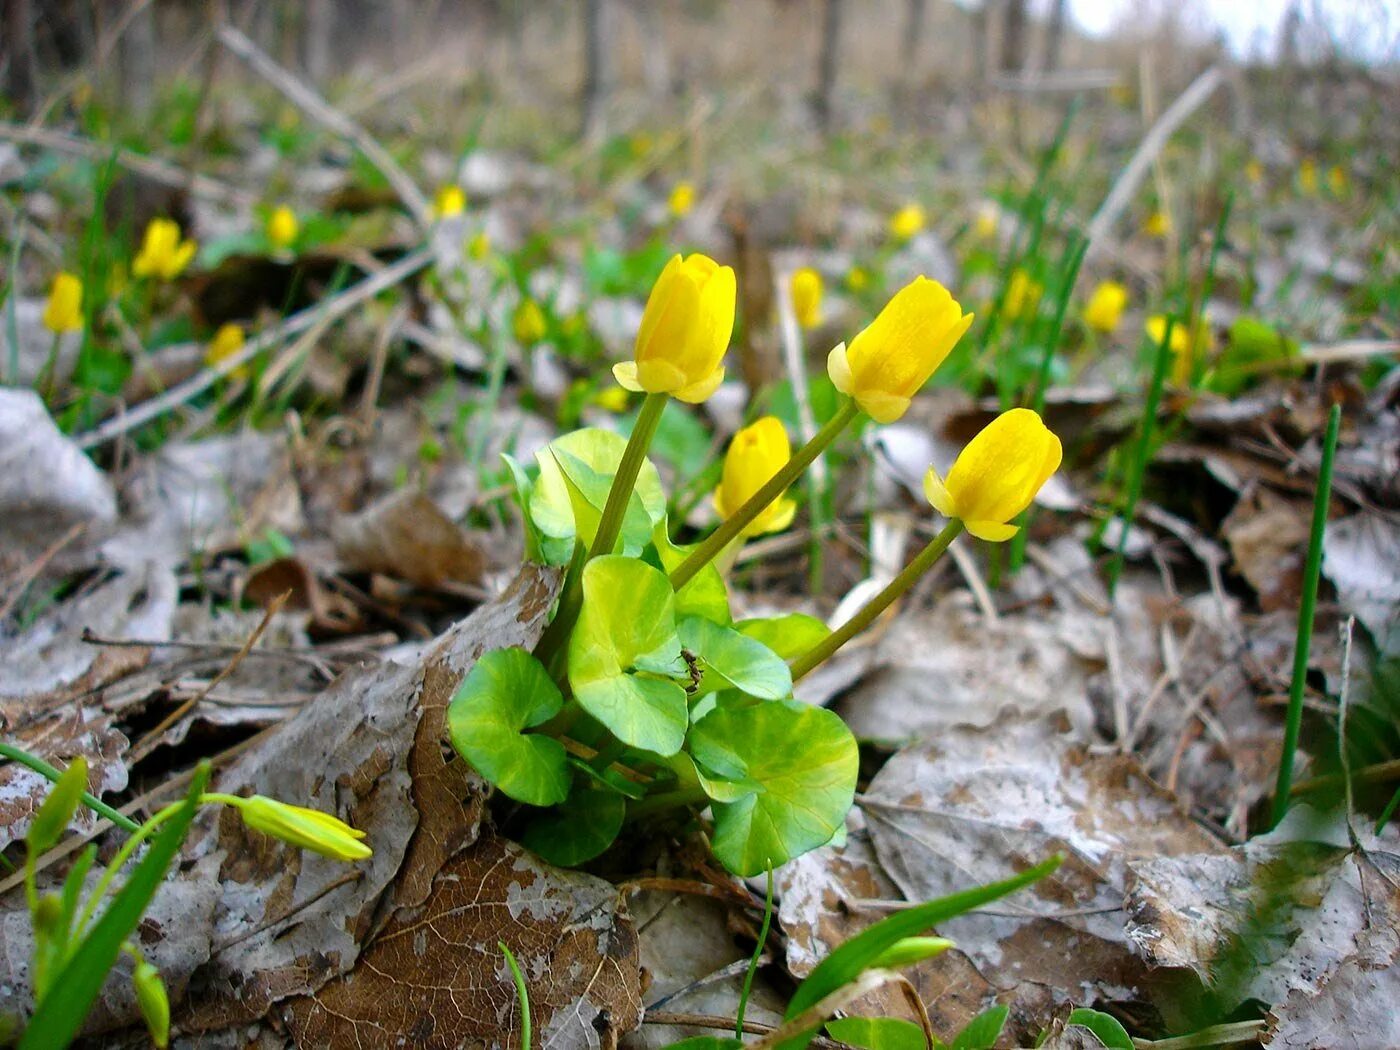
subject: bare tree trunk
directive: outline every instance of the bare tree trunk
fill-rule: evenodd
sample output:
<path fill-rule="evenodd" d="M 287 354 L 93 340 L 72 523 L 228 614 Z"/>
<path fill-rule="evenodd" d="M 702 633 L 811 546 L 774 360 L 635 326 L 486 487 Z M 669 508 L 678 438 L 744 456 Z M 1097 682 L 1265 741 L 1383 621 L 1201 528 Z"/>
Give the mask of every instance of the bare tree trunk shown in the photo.
<path fill-rule="evenodd" d="M 4 32 L 5 90 L 20 113 L 27 114 L 33 106 L 35 91 L 34 36 L 33 10 L 31 0 L 4 0 Z"/>
<path fill-rule="evenodd" d="M 150 107 L 153 97 L 153 89 L 156 78 L 158 46 L 154 5 L 149 5 L 132 18 L 120 43 L 120 62 L 123 106 L 134 112 L 142 112 Z"/>
<path fill-rule="evenodd" d="M 609 49 L 608 0 L 585 0 L 583 7 L 583 25 L 585 70 L 582 91 L 582 122 L 581 133 L 584 138 L 593 141 L 600 139 L 605 131 L 605 113 L 610 86 Z"/>
<path fill-rule="evenodd" d="M 1004 0 L 1004 14 L 1002 29 L 1000 73 L 1013 75 L 1021 73 L 1025 66 L 1027 38 L 1027 0 Z"/>
<path fill-rule="evenodd" d="M 824 134 L 830 129 L 833 113 L 832 97 L 836 78 L 837 60 L 840 38 L 843 0 L 824 0 L 821 44 L 818 59 L 818 78 L 814 100 L 814 110 L 819 127 Z"/>
<path fill-rule="evenodd" d="M 1047 73 L 1055 73 L 1060 67 L 1066 9 L 1066 0 L 1052 0 L 1047 25 L 1045 41 L 1045 55 L 1044 68 Z"/>
<path fill-rule="evenodd" d="M 321 86 L 330 74 L 332 66 L 332 35 L 335 23 L 335 0 L 306 0 L 304 13 L 302 46 L 304 68 L 307 78 L 314 84 Z"/>

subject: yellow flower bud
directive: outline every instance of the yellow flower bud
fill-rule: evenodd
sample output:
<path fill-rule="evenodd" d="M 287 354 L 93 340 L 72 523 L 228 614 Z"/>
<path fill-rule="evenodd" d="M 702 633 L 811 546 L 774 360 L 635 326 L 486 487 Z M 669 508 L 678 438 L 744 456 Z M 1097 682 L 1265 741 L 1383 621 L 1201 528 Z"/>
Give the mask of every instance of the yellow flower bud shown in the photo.
<path fill-rule="evenodd" d="M 768 415 L 736 433 L 725 456 L 721 483 L 713 495 L 714 506 L 721 518 L 727 520 L 790 460 L 789 439 L 780 421 Z M 793 500 L 779 496 L 752 520 L 740 535 L 750 536 L 780 531 L 791 525 L 797 505 Z"/>
<path fill-rule="evenodd" d="M 460 187 L 454 184 L 449 184 L 441 187 L 435 195 L 434 208 L 436 215 L 440 218 L 450 218 L 460 215 L 465 211 L 466 201 L 464 192 Z"/>
<path fill-rule="evenodd" d="M 478 262 L 486 258 L 490 251 L 490 238 L 483 229 L 477 233 L 467 242 L 466 251 L 469 258 Z"/>
<path fill-rule="evenodd" d="M 853 292 L 860 292 L 869 287 L 870 279 L 868 272 L 862 267 L 854 265 L 846 275 L 846 286 Z"/>
<path fill-rule="evenodd" d="M 547 321 L 539 304 L 532 299 L 526 299 L 521 301 L 515 309 L 513 317 L 513 332 L 517 342 L 528 347 L 541 340 L 547 332 Z"/>
<path fill-rule="evenodd" d="M 1316 195 L 1319 187 L 1319 182 L 1316 162 L 1311 158 L 1305 158 L 1301 163 L 1298 170 L 1298 182 L 1303 193 L 1310 196 Z"/>
<path fill-rule="evenodd" d="M 1159 209 L 1150 213 L 1144 224 L 1144 230 L 1149 236 L 1160 239 L 1164 238 L 1171 232 L 1172 226 L 1170 218 L 1166 212 Z"/>
<path fill-rule="evenodd" d="M 687 181 L 681 181 L 674 186 L 669 197 L 668 206 L 672 215 L 678 218 L 683 217 L 689 213 L 693 208 L 696 196 L 696 190 L 693 184 Z"/>
<path fill-rule="evenodd" d="M 803 267 L 792 273 L 790 290 L 792 302 L 798 324 L 805 329 L 815 328 L 820 322 L 823 281 L 819 272 L 809 267 Z"/>
<path fill-rule="evenodd" d="M 266 234 L 269 242 L 277 249 L 285 249 L 291 247 L 296 240 L 300 229 L 295 213 L 287 205 L 280 205 L 272 212 L 267 221 Z"/>
<path fill-rule="evenodd" d="M 972 323 L 973 315 L 963 313 L 959 304 L 942 285 L 921 275 L 897 293 L 870 325 L 856 335 L 848 347 L 840 344 L 828 356 L 828 373 L 836 388 L 854 398 L 864 412 L 880 423 L 891 423 L 905 413 L 914 394 L 923 386 Z"/>
<path fill-rule="evenodd" d="M 1019 268 L 1014 271 L 1008 284 L 1003 303 L 1003 310 L 1008 319 L 1015 319 L 1035 312 L 1044 293 L 1044 286 L 1034 279 L 1025 271 Z"/>
<path fill-rule="evenodd" d="M 1263 181 L 1264 171 L 1262 164 L 1256 159 L 1251 158 L 1246 164 L 1244 169 L 1246 177 L 1251 184 L 1258 185 Z"/>
<path fill-rule="evenodd" d="M 160 974 L 156 967 L 142 958 L 135 966 L 132 980 L 141 1014 L 154 1044 L 162 1050 L 168 1045 L 170 1022 L 170 1010 L 167 992 Z"/>
<path fill-rule="evenodd" d="M 1169 345 L 1169 351 L 1173 358 L 1171 376 L 1172 382 L 1178 386 L 1189 386 L 1196 360 L 1211 353 L 1214 348 L 1214 340 L 1207 320 L 1203 317 L 1198 319 L 1194 338 L 1188 333 L 1186 325 L 1179 323 L 1173 325 Z M 1146 320 L 1145 329 L 1148 338 L 1155 346 L 1159 346 L 1165 336 L 1167 320 L 1164 315 L 1153 315 Z"/>
<path fill-rule="evenodd" d="M 1019 527 L 1008 523 L 1028 507 L 1037 493 L 1061 463 L 1061 443 L 1032 409 L 1016 408 L 999 415 L 963 448 L 945 481 L 931 467 L 924 479 L 924 492 L 931 505 L 947 518 L 961 519 L 970 535 L 993 542 L 1005 541 L 1015 535 Z"/>
<path fill-rule="evenodd" d="M 352 827 L 335 817 L 312 809 L 290 805 L 258 794 L 236 802 L 245 826 L 299 847 L 333 859 L 348 861 L 364 859 L 372 855 L 370 848 L 364 843 L 365 833 Z"/>
<path fill-rule="evenodd" d="M 923 230 L 926 222 L 925 210 L 918 204 L 908 204 L 901 208 L 892 215 L 889 221 L 889 230 L 894 239 L 901 242 L 909 240 Z"/>
<path fill-rule="evenodd" d="M 172 280 L 181 274 L 194 256 L 197 246 L 193 239 L 181 240 L 180 226 L 172 220 L 164 218 L 152 219 L 146 228 L 141 249 L 133 261 L 132 272 L 137 278 L 154 277 L 164 280 Z"/>
<path fill-rule="evenodd" d="M 1085 322 L 1090 328 L 1103 333 L 1111 333 L 1117 328 L 1128 299 L 1128 293 L 1126 287 L 1117 281 L 1102 281 L 1092 293 L 1083 313 Z"/>
<path fill-rule="evenodd" d="M 975 217 L 974 232 L 977 238 L 981 240 L 989 240 L 996 236 L 999 225 L 999 210 L 996 204 L 987 202 L 980 206 Z"/>
<path fill-rule="evenodd" d="M 722 362 L 733 329 L 736 306 L 736 280 L 732 268 L 718 264 L 705 255 L 697 253 L 684 258 L 677 254 L 669 261 L 650 293 L 636 341 L 634 361 L 615 364 L 613 371 L 618 383 L 629 390 L 664 393 L 693 404 L 708 398 L 724 379 Z"/>
<path fill-rule="evenodd" d="M 239 324 L 228 322 L 219 328 L 210 342 L 205 355 L 205 363 L 210 367 L 216 367 L 242 350 L 245 344 L 245 332 Z M 230 373 L 236 378 L 245 378 L 248 373 L 246 366 L 241 366 Z"/>
<path fill-rule="evenodd" d="M 598 391 L 591 400 L 600 407 L 615 414 L 621 414 L 627 410 L 629 399 L 627 391 L 619 387 L 611 386 Z"/>
<path fill-rule="evenodd" d="M 1334 165 L 1329 168 L 1328 175 L 1328 185 L 1332 194 L 1337 197 L 1345 196 L 1349 187 L 1349 175 L 1341 165 Z"/>
<path fill-rule="evenodd" d="M 81 280 L 71 273 L 59 272 L 54 278 L 41 318 L 44 326 L 55 334 L 80 330 L 83 324 L 82 302 L 83 288 Z"/>

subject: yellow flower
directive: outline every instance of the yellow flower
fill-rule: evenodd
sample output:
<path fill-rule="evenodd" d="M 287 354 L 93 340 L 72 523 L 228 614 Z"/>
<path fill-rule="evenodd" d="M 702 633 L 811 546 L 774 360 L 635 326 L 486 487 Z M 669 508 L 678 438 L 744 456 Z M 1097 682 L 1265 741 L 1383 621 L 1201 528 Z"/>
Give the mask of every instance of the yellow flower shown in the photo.
<path fill-rule="evenodd" d="M 869 326 L 856 335 L 849 346 L 839 345 L 828 356 L 828 374 L 838 390 L 853 397 L 864 412 L 880 423 L 891 423 L 905 413 L 914 394 L 923 386 L 972 323 L 973 315 L 963 313 L 960 306 L 940 283 L 921 276 L 899 291 Z"/>
<path fill-rule="evenodd" d="M 1034 279 L 1025 271 L 1019 268 L 1014 271 L 1008 284 L 1003 304 L 1003 310 L 1008 318 L 1015 319 L 1028 314 L 1033 314 L 1038 306 L 1044 291 L 1043 285 Z"/>
<path fill-rule="evenodd" d="M 488 234 L 483 230 L 477 233 L 467 242 L 466 251 L 468 257 L 474 261 L 482 261 L 489 254 L 491 245 Z"/>
<path fill-rule="evenodd" d="M 514 335 L 518 342 L 526 346 L 532 345 L 542 339 L 547 331 L 547 322 L 541 307 L 532 299 L 526 299 L 521 301 L 515 309 L 512 322 Z"/>
<path fill-rule="evenodd" d="M 165 280 L 172 280 L 181 274 L 194 256 L 197 246 L 192 239 L 181 241 L 181 230 L 177 223 L 170 219 L 158 218 L 152 220 L 146 228 L 141 249 L 133 261 L 132 273 L 138 278 L 155 277 Z"/>
<path fill-rule="evenodd" d="M 1144 230 L 1149 236 L 1160 239 L 1164 238 L 1170 233 L 1172 226 L 1170 218 L 1165 211 L 1159 209 L 1153 211 L 1148 217 L 1144 224 Z"/>
<path fill-rule="evenodd" d="M 629 143 L 631 152 L 634 159 L 642 159 L 651 153 L 654 147 L 654 141 L 650 135 L 645 132 L 638 132 L 632 135 Z"/>
<path fill-rule="evenodd" d="M 634 361 L 616 364 L 613 369 L 616 380 L 627 390 L 666 394 L 696 404 L 708 398 L 724 379 L 722 363 L 734 325 L 736 304 L 736 278 L 731 267 L 721 266 L 703 254 L 696 253 L 684 258 L 677 254 L 668 263 L 650 293 L 636 341 Z"/>
<path fill-rule="evenodd" d="M 1125 286 L 1115 281 L 1103 281 L 1094 289 L 1086 306 L 1083 314 L 1085 322 L 1090 328 L 1105 333 L 1111 333 L 1117 328 L 1128 299 L 1128 293 Z"/>
<path fill-rule="evenodd" d="M 450 218 L 460 215 L 465 211 L 466 201 L 464 192 L 460 187 L 454 184 L 443 185 L 437 192 L 434 201 L 434 210 L 438 218 Z"/>
<path fill-rule="evenodd" d="M 224 324 L 217 330 L 206 351 L 205 362 L 209 367 L 216 367 L 241 351 L 245 344 L 245 333 L 240 325 L 231 322 Z M 246 366 L 240 366 L 230 374 L 235 378 L 246 378 L 248 371 Z"/>
<path fill-rule="evenodd" d="M 41 318 L 44 326 L 55 334 L 80 330 L 83 324 L 82 302 L 83 286 L 79 277 L 67 272 L 59 272 L 54 278 Z"/>
<path fill-rule="evenodd" d="M 974 225 L 974 233 L 979 240 L 990 240 L 997 234 L 999 223 L 999 210 L 995 204 L 990 202 L 985 202 L 979 208 L 976 215 Z"/>
<path fill-rule="evenodd" d="M 996 542 L 1009 540 L 1019 528 L 1009 523 L 1030 505 L 1036 494 L 1061 463 L 1061 443 L 1033 410 L 1018 408 L 1002 413 L 973 438 L 958 456 L 945 481 L 931 467 L 924 479 L 924 492 L 931 505 L 944 516 L 961 520 L 969 533 L 981 539 Z"/>
<path fill-rule="evenodd" d="M 1313 158 L 1305 158 L 1300 164 L 1298 172 L 1298 179 L 1301 190 L 1308 195 L 1317 195 L 1319 184 L 1317 166 Z"/>
<path fill-rule="evenodd" d="M 1171 379 L 1177 386 L 1186 386 L 1190 384 L 1196 361 L 1214 350 L 1214 342 L 1207 318 L 1198 318 L 1194 340 L 1188 333 L 1186 325 L 1179 323 L 1173 325 L 1168 349 L 1173 356 Z M 1162 315 L 1153 315 L 1146 320 L 1145 329 L 1147 336 L 1154 345 L 1160 346 L 1166 333 L 1167 318 Z"/>
<path fill-rule="evenodd" d="M 1341 165 L 1332 165 L 1328 171 L 1328 185 L 1332 194 L 1337 197 L 1345 196 L 1349 187 L 1349 175 Z"/>
<path fill-rule="evenodd" d="M 298 221 L 292 209 L 285 205 L 280 205 L 272 212 L 266 223 L 266 234 L 270 243 L 277 249 L 288 249 L 296 240 L 300 229 Z"/>
<path fill-rule="evenodd" d="M 365 833 L 352 827 L 335 817 L 312 809 L 287 804 L 265 796 L 255 795 L 238 801 L 236 805 L 246 826 L 279 839 L 292 845 L 334 859 L 345 861 L 361 860 L 371 856 L 372 851 L 363 841 Z"/>
<path fill-rule="evenodd" d="M 923 230 L 926 220 L 924 209 L 920 205 L 914 204 L 907 204 L 892 215 L 889 220 L 889 230 L 894 239 L 901 242 L 908 240 Z"/>
<path fill-rule="evenodd" d="M 694 185 L 687 181 L 681 181 L 674 186 L 669 197 L 668 206 L 672 215 L 678 218 L 683 217 L 692 210 L 695 202 L 696 192 Z"/>
<path fill-rule="evenodd" d="M 617 386 L 610 386 L 596 392 L 592 399 L 594 403 L 606 410 L 615 414 L 620 414 L 627 410 L 629 399 L 627 391 Z"/>
<path fill-rule="evenodd" d="M 1263 165 L 1257 160 L 1252 158 L 1245 164 L 1245 175 L 1249 182 L 1254 185 L 1258 185 L 1262 183 L 1264 175 Z"/>
<path fill-rule="evenodd" d="M 815 328 L 820 322 L 823 282 L 820 273 L 811 267 L 804 267 L 797 270 L 792 274 L 790 287 L 792 303 L 798 324 L 805 329 Z"/>
<path fill-rule="evenodd" d="M 721 483 L 713 495 L 714 506 L 721 518 L 727 520 L 768 482 L 790 459 L 789 439 L 780 421 L 773 416 L 765 416 L 735 434 L 725 456 Z M 750 536 L 781 531 L 792 523 L 797 503 L 780 495 L 751 521 L 740 535 Z"/>
<path fill-rule="evenodd" d="M 846 285 L 852 292 L 860 292 L 869 287 L 870 281 L 869 273 L 863 267 L 853 266 L 846 275 Z"/>

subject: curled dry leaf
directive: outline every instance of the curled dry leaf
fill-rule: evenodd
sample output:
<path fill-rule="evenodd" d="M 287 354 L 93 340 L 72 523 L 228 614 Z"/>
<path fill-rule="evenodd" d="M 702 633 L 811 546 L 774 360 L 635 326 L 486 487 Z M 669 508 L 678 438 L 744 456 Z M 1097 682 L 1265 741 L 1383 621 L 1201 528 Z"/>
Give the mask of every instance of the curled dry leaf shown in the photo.
<path fill-rule="evenodd" d="M 388 574 L 424 587 L 433 587 L 446 582 L 479 583 L 487 564 L 484 553 L 466 532 L 445 516 L 431 499 L 416 492 L 405 491 L 390 496 L 350 518 L 334 523 L 333 532 L 337 553 L 347 570 Z"/>
<path fill-rule="evenodd" d="M 1400 654 L 1400 525 L 1377 514 L 1366 513 L 1330 523 L 1325 534 L 1323 572 L 1335 585 L 1344 608 L 1357 617 L 1383 651 Z"/>
<path fill-rule="evenodd" d="M 1221 524 L 1221 531 L 1228 542 L 1235 567 L 1259 596 L 1261 607 L 1266 611 L 1297 607 L 1300 593 L 1304 553 L 1308 543 L 1311 508 L 1305 502 L 1284 500 L 1265 487 L 1252 487 L 1239 501 Z"/>

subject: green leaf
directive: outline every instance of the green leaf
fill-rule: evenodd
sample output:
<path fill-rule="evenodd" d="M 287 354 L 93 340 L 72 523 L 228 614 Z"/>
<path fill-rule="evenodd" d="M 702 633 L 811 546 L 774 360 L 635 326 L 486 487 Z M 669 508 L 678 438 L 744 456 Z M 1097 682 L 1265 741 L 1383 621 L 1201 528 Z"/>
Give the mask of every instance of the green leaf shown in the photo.
<path fill-rule="evenodd" d="M 922 1028 L 914 1022 L 896 1018 L 865 1018 L 851 1017 L 829 1021 L 826 1025 L 827 1032 L 834 1038 L 844 1043 L 869 1050 L 927 1050 L 928 1045 Z"/>
<path fill-rule="evenodd" d="M 26 836 L 26 844 L 31 855 L 36 856 L 46 851 L 57 842 L 73 816 L 87 788 L 88 772 L 85 757 L 79 756 L 74 758 L 53 786 L 32 822 Z"/>
<path fill-rule="evenodd" d="M 732 873 L 751 877 L 828 842 L 842 822 L 854 798 L 858 759 L 856 742 L 843 721 L 832 712 L 793 701 L 775 700 L 737 709 L 720 706 L 698 721 L 690 733 L 688 750 L 707 776 L 752 788 L 734 799 L 714 800 L 715 832 L 712 850 Z"/>
<path fill-rule="evenodd" d="M 520 510 L 524 527 L 526 555 L 528 560 L 547 565 L 567 565 L 572 555 L 574 543 L 572 536 L 559 538 L 546 535 L 537 527 L 531 513 L 531 497 L 534 485 L 525 467 L 507 452 L 501 454 L 511 476 L 517 505 Z"/>
<path fill-rule="evenodd" d="M 768 700 L 783 699 L 792 696 L 792 678 L 787 663 L 764 644 L 733 629 L 695 615 L 680 620 L 679 629 L 682 646 L 700 660 L 703 676 L 700 683 L 700 692 L 705 693 L 734 688 L 756 698 Z"/>
<path fill-rule="evenodd" d="M 1120 1022 L 1110 1015 L 1087 1008 L 1077 1008 L 1072 1010 L 1066 1022 L 1067 1026 L 1076 1026 L 1088 1029 L 1107 1050 L 1134 1050 L 1134 1043 Z"/>
<path fill-rule="evenodd" d="M 535 526 L 548 538 L 571 541 L 577 536 L 590 544 L 627 440 L 610 431 L 590 428 L 567 433 L 536 453 L 540 472 L 529 496 L 529 514 Z M 664 518 L 666 501 L 657 469 L 649 460 L 643 460 L 632 495 L 641 509 L 639 513 L 630 502 L 622 531 L 623 552 L 638 552 L 649 540 L 653 526 Z M 585 512 L 579 521 L 579 499 Z M 571 498 L 570 481 L 576 491 Z"/>
<path fill-rule="evenodd" d="M 74 948 L 64 968 L 54 977 L 50 992 L 38 1003 L 20 1042 L 20 1050 L 37 1050 L 67 1046 L 75 1037 L 120 952 L 121 945 L 135 929 L 184 840 L 209 777 L 209 765 L 203 762 L 196 770 L 184 803 L 156 835 L 147 853 L 84 940 Z"/>
<path fill-rule="evenodd" d="M 612 483 L 611 476 L 594 471 L 587 463 L 562 449 L 553 449 L 552 453 L 561 471 L 569 498 L 578 540 L 586 546 L 591 545 L 595 538 Z M 629 496 L 619 534 L 618 547 L 614 552 L 636 556 L 640 554 L 650 536 L 652 524 L 636 491 Z"/>
<path fill-rule="evenodd" d="M 1010 1011 L 1009 1005 L 999 1004 L 986 1009 L 971 1021 L 959 1032 L 950 1045 L 949 1050 L 992 1050 L 1000 1036 Z"/>
<path fill-rule="evenodd" d="M 601 854 L 613 843 L 622 827 L 625 815 L 626 801 L 622 796 L 606 788 L 586 788 L 573 792 L 565 803 L 538 816 L 527 827 L 521 841 L 525 846 L 550 863 L 564 867 L 579 865 Z"/>
<path fill-rule="evenodd" d="M 674 597 L 668 580 L 660 571 L 636 559 L 613 555 L 589 560 L 581 576 L 584 596 L 581 614 L 570 641 L 568 678 L 578 703 L 622 743 L 664 756 L 675 755 L 683 744 L 689 717 L 686 692 L 675 680 L 657 675 L 686 675 L 675 626 Z"/>
<path fill-rule="evenodd" d="M 742 1050 L 744 1043 L 739 1039 L 732 1037 L 706 1036 L 694 1036 L 668 1045 L 662 1050 Z"/>
<path fill-rule="evenodd" d="M 876 923 L 844 943 L 818 964 L 790 998 L 784 1019 L 794 1018 L 839 988 L 855 979 L 888 949 L 904 938 L 916 935 L 949 919 L 975 909 L 1034 883 L 1057 869 L 1064 859 L 1060 856 L 1055 856 L 1009 879 L 953 894 L 895 913 Z M 778 1050 L 800 1050 L 809 1043 L 813 1030 L 779 1044 Z"/>
<path fill-rule="evenodd" d="M 689 615 L 699 616 L 719 624 L 729 624 L 732 619 L 726 586 L 722 575 L 714 563 L 705 566 L 676 593 L 676 613 L 678 617 Z M 665 518 L 655 526 L 652 542 L 656 547 L 662 569 L 668 574 L 678 568 L 693 548 L 673 544 L 669 538 L 668 523 Z"/>
<path fill-rule="evenodd" d="M 790 661 L 805 653 L 828 636 L 830 631 L 822 621 L 804 614 L 795 613 L 775 617 L 746 619 L 735 624 L 736 629 L 743 634 L 760 642 L 776 653 L 785 661 Z"/>
<path fill-rule="evenodd" d="M 448 730 L 455 749 L 485 778 L 511 798 L 536 806 L 554 805 L 568 797 L 571 779 L 565 748 L 558 740 L 539 734 L 526 734 L 522 731 L 543 724 L 559 712 L 564 702 L 561 693 L 539 661 L 520 648 L 512 648 L 484 653 L 456 691 L 448 707 Z"/>

